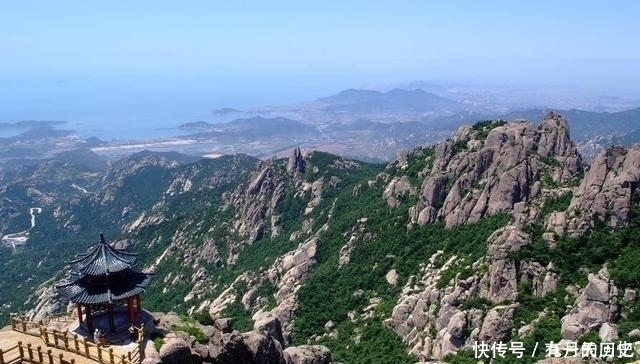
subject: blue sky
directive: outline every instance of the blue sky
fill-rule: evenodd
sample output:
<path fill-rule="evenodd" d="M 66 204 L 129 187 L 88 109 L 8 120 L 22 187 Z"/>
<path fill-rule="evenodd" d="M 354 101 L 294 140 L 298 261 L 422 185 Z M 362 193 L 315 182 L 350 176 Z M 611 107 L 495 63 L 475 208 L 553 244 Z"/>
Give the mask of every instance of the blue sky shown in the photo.
<path fill-rule="evenodd" d="M 280 102 L 287 98 L 308 98 L 344 88 L 395 84 L 419 79 L 506 83 L 555 84 L 635 90 L 640 81 L 640 21 L 640 2 L 630 1 L 264 1 L 103 1 L 5 1 L 0 10 L 0 96 L 14 94 L 12 101 L 21 102 L 49 100 L 45 97 L 27 98 L 38 89 L 59 88 L 61 94 L 77 95 L 83 89 L 95 97 L 110 98 L 119 90 L 131 104 L 137 95 L 155 93 L 159 100 L 170 97 L 189 99 L 208 92 L 224 98 L 220 90 L 226 89 L 229 102 L 243 96 L 258 102 Z"/>

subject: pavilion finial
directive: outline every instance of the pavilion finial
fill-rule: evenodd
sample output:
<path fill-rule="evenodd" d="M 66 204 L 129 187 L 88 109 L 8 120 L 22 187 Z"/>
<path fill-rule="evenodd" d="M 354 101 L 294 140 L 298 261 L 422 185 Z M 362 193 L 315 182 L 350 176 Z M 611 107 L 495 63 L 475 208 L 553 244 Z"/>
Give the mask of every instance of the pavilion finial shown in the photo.
<path fill-rule="evenodd" d="M 104 234 L 102 233 L 100 233 L 100 243 L 105 244 L 106 244 L 106 239 L 105 241 Z"/>

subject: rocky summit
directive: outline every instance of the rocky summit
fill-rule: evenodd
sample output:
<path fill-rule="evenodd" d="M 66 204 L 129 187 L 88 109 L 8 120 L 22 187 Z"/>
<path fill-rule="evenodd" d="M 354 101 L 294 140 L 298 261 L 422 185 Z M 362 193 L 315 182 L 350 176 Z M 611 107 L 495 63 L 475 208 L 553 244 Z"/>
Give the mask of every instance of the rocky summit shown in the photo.
<path fill-rule="evenodd" d="M 560 350 L 585 343 L 631 343 L 631 357 L 617 358 L 624 362 L 635 360 L 640 323 L 640 245 L 640 197 L 636 188 L 640 179 L 640 148 L 609 147 L 587 165 L 571 139 L 567 119 L 551 112 L 540 122 L 489 120 L 460 128 L 454 137 L 433 146 L 418 146 L 387 165 L 371 164 L 316 151 L 293 150 L 288 158 L 261 160 L 242 155 L 192 161 L 177 154 L 144 152 L 93 170 L 74 165 L 73 174 L 52 173 L 58 183 L 45 179 L 42 167 L 4 174 L 0 210 L 6 218 L 2 234 L 28 229 L 29 208 L 41 208 L 24 244 L 0 250 L 7 278 L 0 281 L 3 312 L 24 311 L 34 320 L 67 310 L 67 304 L 49 287 L 65 275 L 70 245 L 76 253 L 84 251 L 102 231 L 116 246 L 138 252 L 141 266 L 155 272 L 155 279 L 143 295 L 146 308 L 153 310 L 164 335 L 157 348 L 146 353 L 148 362 L 273 363 L 411 363 L 435 361 L 458 363 L 478 362 L 478 343 L 522 345 L 525 357 L 517 359 L 512 352 L 491 358 L 493 363 L 549 362 L 545 344 L 558 342 Z M 55 163 L 70 169 L 72 161 L 47 161 L 48 170 L 55 170 Z M 10 289 L 20 283 L 24 293 Z"/>

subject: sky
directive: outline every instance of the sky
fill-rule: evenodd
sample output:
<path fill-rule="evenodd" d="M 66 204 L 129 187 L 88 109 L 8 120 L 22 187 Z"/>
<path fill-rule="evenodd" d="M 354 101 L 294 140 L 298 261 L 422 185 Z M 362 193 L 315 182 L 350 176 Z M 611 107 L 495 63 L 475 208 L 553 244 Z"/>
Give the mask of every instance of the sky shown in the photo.
<path fill-rule="evenodd" d="M 0 120 L 34 117 L 81 115 L 94 111 L 113 112 L 114 106 L 124 111 L 167 107 L 168 99 L 176 108 L 201 110 L 226 106 L 247 107 L 261 104 L 297 102 L 327 95 L 345 88 L 380 87 L 417 80 L 443 80 L 479 83 L 557 85 L 636 92 L 640 81 L 640 21 L 640 2 L 634 1 L 402 1 L 107 1 L 25 1 L 3 2 L 0 9 L 0 95 L 5 101 Z"/>

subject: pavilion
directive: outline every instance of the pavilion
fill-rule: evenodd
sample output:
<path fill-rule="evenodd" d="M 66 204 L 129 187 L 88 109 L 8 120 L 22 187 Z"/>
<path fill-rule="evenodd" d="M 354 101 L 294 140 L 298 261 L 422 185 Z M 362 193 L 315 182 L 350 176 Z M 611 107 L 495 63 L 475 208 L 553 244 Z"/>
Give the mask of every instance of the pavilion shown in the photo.
<path fill-rule="evenodd" d="M 126 305 L 129 323 L 136 324 L 137 315 L 142 310 L 140 295 L 150 283 L 153 273 L 147 273 L 140 271 L 137 267 L 137 254 L 118 249 L 108 244 L 105 240 L 103 234 L 100 234 L 100 243 L 89 249 L 88 253 L 79 255 L 68 264 L 71 271 L 66 283 L 61 284 L 56 287 L 60 294 L 75 304 L 80 326 L 86 321 L 86 326 L 89 332 L 94 331 L 93 316 L 96 312 L 107 311 L 110 332 L 115 332 L 114 309 L 118 309 Z M 83 321 L 83 307 L 85 316 Z"/>

